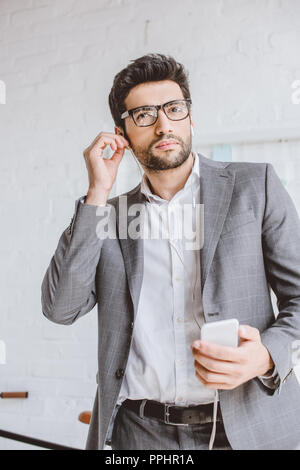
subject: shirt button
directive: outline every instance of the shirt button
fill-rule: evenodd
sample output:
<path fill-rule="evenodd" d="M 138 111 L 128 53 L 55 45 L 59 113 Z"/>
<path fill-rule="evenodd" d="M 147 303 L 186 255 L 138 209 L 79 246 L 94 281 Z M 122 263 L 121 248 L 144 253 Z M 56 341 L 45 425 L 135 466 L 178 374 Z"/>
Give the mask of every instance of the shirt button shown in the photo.
<path fill-rule="evenodd" d="M 116 371 L 115 375 L 117 379 L 119 379 L 123 377 L 124 373 L 124 369 L 120 368 Z"/>
<path fill-rule="evenodd" d="M 176 281 L 180 281 L 182 279 L 179 277 L 175 277 L 175 278 Z"/>
<path fill-rule="evenodd" d="M 184 399 L 181 397 L 182 396 L 178 397 L 178 401 L 182 401 Z"/>
<path fill-rule="evenodd" d="M 182 318 L 181 317 L 177 317 L 177 322 L 180 323 L 182 322 Z"/>

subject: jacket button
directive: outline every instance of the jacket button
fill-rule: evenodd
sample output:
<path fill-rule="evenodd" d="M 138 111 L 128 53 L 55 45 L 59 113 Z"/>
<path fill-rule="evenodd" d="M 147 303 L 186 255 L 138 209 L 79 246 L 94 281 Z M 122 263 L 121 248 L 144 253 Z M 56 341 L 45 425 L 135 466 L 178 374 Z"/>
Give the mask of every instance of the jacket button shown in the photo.
<path fill-rule="evenodd" d="M 116 371 L 115 376 L 117 377 L 115 378 L 121 379 L 119 378 L 123 377 L 124 373 L 124 369 L 120 368 Z"/>
<path fill-rule="evenodd" d="M 134 322 L 131 322 L 130 324 L 130 328 L 133 329 L 134 327 Z"/>

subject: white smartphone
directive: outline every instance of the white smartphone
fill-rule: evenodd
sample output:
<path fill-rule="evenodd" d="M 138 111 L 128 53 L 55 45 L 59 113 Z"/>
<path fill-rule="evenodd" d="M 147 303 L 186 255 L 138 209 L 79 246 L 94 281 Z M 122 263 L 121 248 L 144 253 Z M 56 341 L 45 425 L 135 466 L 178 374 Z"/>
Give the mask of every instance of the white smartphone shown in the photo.
<path fill-rule="evenodd" d="M 212 322 L 206 323 L 202 326 L 201 331 L 201 338 L 203 341 L 230 347 L 237 347 L 239 343 L 239 338 L 238 334 L 239 322 L 238 320 L 233 318 L 234 319 L 230 319 Z"/>

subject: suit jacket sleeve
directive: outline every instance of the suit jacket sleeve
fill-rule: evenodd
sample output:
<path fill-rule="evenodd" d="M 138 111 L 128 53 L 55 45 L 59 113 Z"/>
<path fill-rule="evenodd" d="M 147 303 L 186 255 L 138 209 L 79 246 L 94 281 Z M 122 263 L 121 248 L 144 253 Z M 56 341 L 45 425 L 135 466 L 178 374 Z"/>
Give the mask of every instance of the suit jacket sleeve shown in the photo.
<path fill-rule="evenodd" d="M 43 279 L 41 292 L 42 313 L 51 321 L 62 324 L 71 324 L 80 317 L 92 310 L 97 301 L 95 284 L 96 270 L 104 240 L 97 231 L 97 225 L 100 221 L 99 216 L 106 216 L 107 221 L 111 207 L 108 203 L 105 207 L 88 204 L 84 204 L 85 196 L 78 199 L 75 203 L 75 212 L 68 228 L 64 230 L 60 237 L 58 245 Z"/>
<path fill-rule="evenodd" d="M 279 378 L 277 384 L 279 394 L 282 386 L 293 371 L 292 356 L 293 343 L 300 339 L 300 220 L 294 204 L 271 164 L 267 164 L 265 189 L 266 193 L 265 210 L 262 225 L 262 242 L 264 261 L 267 279 L 277 298 L 278 316 L 271 326 L 261 333 L 262 343 L 266 346 L 274 362 Z"/>
<path fill-rule="evenodd" d="M 262 376 L 258 376 L 258 379 L 268 388 L 274 389 L 277 388 L 277 383 L 279 379 L 277 371 L 275 366 L 274 365 L 273 369 L 266 374 Z"/>

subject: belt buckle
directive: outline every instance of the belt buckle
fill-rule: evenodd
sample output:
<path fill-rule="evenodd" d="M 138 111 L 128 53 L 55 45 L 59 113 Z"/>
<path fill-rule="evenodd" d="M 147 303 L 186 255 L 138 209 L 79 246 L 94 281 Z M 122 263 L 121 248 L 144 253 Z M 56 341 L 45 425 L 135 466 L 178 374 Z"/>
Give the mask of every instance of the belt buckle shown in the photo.
<path fill-rule="evenodd" d="M 165 424 L 169 424 L 177 426 L 189 426 L 189 424 L 187 423 L 176 423 L 170 422 L 169 417 L 170 416 L 169 409 L 172 405 L 166 404 L 164 404 L 164 422 Z"/>

